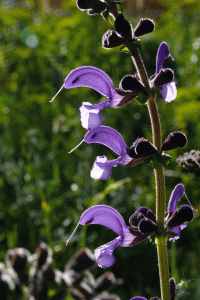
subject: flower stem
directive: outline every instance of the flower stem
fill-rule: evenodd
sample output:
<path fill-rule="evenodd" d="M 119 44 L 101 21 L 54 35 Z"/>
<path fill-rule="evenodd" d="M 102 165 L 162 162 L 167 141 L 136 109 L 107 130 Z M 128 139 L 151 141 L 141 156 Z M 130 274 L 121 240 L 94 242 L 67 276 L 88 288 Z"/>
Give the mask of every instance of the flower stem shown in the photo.
<path fill-rule="evenodd" d="M 126 45 L 129 50 L 131 54 L 132 59 L 139 75 L 142 83 L 143 83 L 145 88 L 147 92 L 150 92 L 150 87 L 148 78 L 147 73 L 140 54 L 137 49 L 131 46 L 131 44 L 128 44 Z"/>
<path fill-rule="evenodd" d="M 164 227 L 165 209 L 165 185 L 164 168 L 162 163 L 156 160 L 154 163 L 155 176 L 156 190 L 156 218 L 158 226 L 158 234 L 156 237 L 156 241 L 158 258 L 159 272 L 161 292 L 161 296 L 162 300 L 170 300 L 169 272 L 168 260 L 167 251 L 167 239 L 165 233 Z M 131 44 L 126 44 L 131 54 L 133 61 L 141 80 L 144 85 L 146 90 L 149 94 L 149 98 L 147 104 L 151 121 L 152 132 L 153 136 L 153 143 L 157 150 L 160 156 L 162 148 L 162 143 L 161 126 L 158 112 L 155 100 L 155 92 L 151 91 L 148 78 L 147 73 L 140 54 L 137 49 L 131 46 Z"/>
<path fill-rule="evenodd" d="M 160 278 L 161 294 L 161 299 L 164 300 L 170 300 L 170 294 L 169 277 L 168 260 L 167 251 L 166 238 L 162 236 L 158 236 L 160 237 L 156 237 L 157 252 L 158 258 L 159 274 Z"/>
<path fill-rule="evenodd" d="M 170 300 L 169 272 L 168 260 L 167 251 L 167 239 L 165 236 L 164 226 L 165 210 L 165 203 L 166 199 L 165 194 L 165 185 L 164 168 L 161 162 L 155 160 L 154 165 L 155 176 L 156 190 L 156 218 L 158 226 L 158 235 L 156 236 L 156 240 L 158 259 L 159 272 L 161 292 L 161 296 L 162 300 Z M 154 145 L 157 149 L 158 153 L 161 154 L 162 142 L 161 128 L 159 116 L 155 100 L 155 95 L 153 91 L 149 98 L 147 103 L 149 111 L 151 122 L 153 137 L 153 141 Z"/>

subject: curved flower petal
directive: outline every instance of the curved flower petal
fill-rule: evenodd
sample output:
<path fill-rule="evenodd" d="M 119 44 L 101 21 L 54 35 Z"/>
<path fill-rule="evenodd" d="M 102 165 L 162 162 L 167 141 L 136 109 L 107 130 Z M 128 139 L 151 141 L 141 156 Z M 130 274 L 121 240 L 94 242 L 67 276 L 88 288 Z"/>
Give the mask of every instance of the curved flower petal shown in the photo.
<path fill-rule="evenodd" d="M 95 161 L 91 170 L 90 174 L 91 178 L 95 179 L 96 180 L 98 179 L 103 180 L 107 180 L 111 175 L 111 169 L 119 164 L 121 160 L 121 157 L 120 157 L 117 159 L 109 161 L 108 160 L 106 156 L 98 156 Z"/>
<path fill-rule="evenodd" d="M 106 126 L 101 126 L 99 127 L 91 130 L 85 135 L 84 140 L 85 142 L 89 144 L 90 143 L 99 143 L 104 145 L 108 147 L 114 151 L 116 153 L 121 156 L 125 155 L 127 152 L 127 146 L 123 138 L 119 133 L 119 132 L 110 127 Z"/>
<path fill-rule="evenodd" d="M 169 48 L 166 42 L 162 42 L 159 47 L 157 54 L 156 63 L 156 74 L 158 74 L 163 67 L 164 60 L 168 58 L 170 56 L 172 60 L 174 60 L 170 53 Z"/>
<path fill-rule="evenodd" d="M 168 211 L 172 213 L 174 213 L 176 209 L 178 201 L 183 194 L 185 193 L 184 186 L 181 184 L 180 184 L 176 185 L 176 186 L 172 192 L 169 202 L 168 207 Z"/>
<path fill-rule="evenodd" d="M 112 97 L 116 90 L 111 79 L 110 78 L 106 73 L 99 69 L 95 67 L 87 66 L 83 66 L 71 71 L 65 80 L 64 87 L 67 89 L 69 89 L 82 86 L 91 88 L 110 98 Z"/>
<path fill-rule="evenodd" d="M 83 225 L 92 224 L 97 224 L 105 226 L 113 231 L 117 234 L 123 237 L 124 233 L 124 227 L 125 229 L 129 228 L 127 227 L 123 218 L 119 212 L 113 208 L 109 206 L 105 205 L 97 205 L 92 207 L 91 207 L 85 211 L 82 215 L 80 219 L 79 224 Z"/>
<path fill-rule="evenodd" d="M 163 86 L 161 91 L 160 92 L 160 93 L 165 101 L 170 102 L 175 99 L 176 99 L 177 95 L 177 90 L 176 85 L 174 81 L 171 82 L 164 85 Z"/>
<path fill-rule="evenodd" d="M 103 268 L 111 267 L 114 263 L 115 262 L 115 258 L 113 254 L 113 252 L 115 249 L 117 247 L 121 245 L 123 238 L 119 236 L 120 237 L 118 237 L 112 241 L 99 247 L 95 249 L 94 254 L 96 260 L 99 266 Z"/>

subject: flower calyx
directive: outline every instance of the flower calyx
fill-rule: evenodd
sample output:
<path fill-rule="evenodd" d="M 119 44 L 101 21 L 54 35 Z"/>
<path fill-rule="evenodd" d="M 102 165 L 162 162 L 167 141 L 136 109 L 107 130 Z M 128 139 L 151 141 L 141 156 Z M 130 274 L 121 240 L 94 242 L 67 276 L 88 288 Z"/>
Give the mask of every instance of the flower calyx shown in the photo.
<path fill-rule="evenodd" d="M 137 209 L 135 213 L 131 215 L 131 216 L 129 219 L 129 223 L 132 227 L 136 229 L 140 232 L 144 234 L 147 234 L 147 236 L 152 233 L 156 233 L 158 229 L 156 222 L 156 218 L 155 215 L 149 208 L 145 207 L 140 207 L 142 208 Z"/>
<path fill-rule="evenodd" d="M 81 10 L 87 10 L 87 14 L 92 15 L 96 14 L 101 13 L 107 9 L 108 5 L 106 2 L 98 0 L 78 0 L 77 3 L 77 7 Z"/>
<path fill-rule="evenodd" d="M 163 145 L 162 146 L 162 151 L 166 151 L 175 149 L 179 147 L 184 147 L 187 143 L 187 138 L 185 134 L 179 131 L 175 131 L 177 132 L 170 133 L 164 141 Z"/>

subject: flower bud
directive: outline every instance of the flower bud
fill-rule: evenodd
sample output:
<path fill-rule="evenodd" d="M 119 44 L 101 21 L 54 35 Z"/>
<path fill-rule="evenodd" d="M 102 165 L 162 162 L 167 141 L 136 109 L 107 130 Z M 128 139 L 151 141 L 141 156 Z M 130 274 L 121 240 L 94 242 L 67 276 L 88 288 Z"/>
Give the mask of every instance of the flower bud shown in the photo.
<path fill-rule="evenodd" d="M 137 75 L 134 76 L 130 75 L 125 75 L 127 76 L 123 77 L 120 83 L 120 87 L 124 90 L 128 90 L 138 92 L 136 93 L 142 92 L 146 92 L 144 87 L 142 83 L 141 83 L 137 77 Z"/>
<path fill-rule="evenodd" d="M 171 82 L 174 78 L 174 74 L 172 70 L 168 68 L 164 69 L 161 69 L 159 73 L 155 76 L 153 83 L 154 83 L 154 87 L 158 87 L 163 86 L 163 85 Z"/>
<path fill-rule="evenodd" d="M 115 20 L 115 28 L 117 32 L 118 33 L 123 37 L 129 40 L 132 40 L 132 27 L 130 23 L 124 18 L 123 14 L 118 14 L 118 15 Z"/>
<path fill-rule="evenodd" d="M 139 222 L 138 227 L 139 231 L 143 233 L 148 233 L 157 232 L 158 228 L 156 224 L 154 222 L 147 218 L 144 218 Z"/>
<path fill-rule="evenodd" d="M 38 258 L 37 259 L 37 268 L 40 269 L 46 264 L 48 264 L 49 265 L 52 261 L 52 251 L 50 247 L 44 243 L 41 243 L 36 249 L 36 253 Z"/>
<path fill-rule="evenodd" d="M 141 138 L 137 140 L 135 146 L 135 151 L 138 156 L 145 156 L 157 154 L 157 150 L 156 149 L 147 139 Z"/>
<path fill-rule="evenodd" d="M 181 205 L 183 206 L 179 207 L 177 211 L 175 211 L 171 218 L 169 220 L 167 224 L 167 226 L 170 230 L 171 229 L 177 226 L 181 225 L 186 222 L 192 221 L 193 217 L 194 217 L 193 210 L 189 205 Z"/>
<path fill-rule="evenodd" d="M 88 269 L 96 265 L 96 262 L 93 253 L 87 248 L 83 248 L 75 254 L 72 258 L 67 264 L 65 268 L 65 271 L 69 270 L 73 270 L 78 273 L 80 273 L 87 269 Z"/>
<path fill-rule="evenodd" d="M 116 279 L 113 273 L 111 272 L 107 272 L 105 273 L 96 280 L 95 293 L 100 293 L 108 289 L 116 283 Z"/>
<path fill-rule="evenodd" d="M 129 224 L 134 227 L 138 227 L 139 222 L 144 218 L 144 217 L 143 213 L 139 212 L 136 211 L 134 214 L 133 213 L 129 219 Z"/>
<path fill-rule="evenodd" d="M 144 35 L 153 31 L 154 31 L 155 27 L 155 25 L 153 21 L 154 20 L 148 19 L 141 19 L 134 31 L 134 36 L 137 37 Z"/>
<path fill-rule="evenodd" d="M 179 147 L 183 147 L 185 146 L 187 142 L 187 138 L 186 135 L 179 131 L 175 131 L 177 132 L 170 133 L 166 139 L 165 140 L 162 146 L 162 151 L 165 151 L 172 150 Z"/>
<path fill-rule="evenodd" d="M 115 47 L 116 47 L 123 44 L 124 39 L 117 34 L 114 30 L 109 30 L 103 35 L 102 42 L 102 46 L 105 48 L 109 49 Z"/>
<path fill-rule="evenodd" d="M 82 10 L 88 10 L 88 14 L 95 14 L 103 12 L 107 7 L 107 3 L 106 2 L 102 2 L 98 0 L 78 0 L 77 3 L 77 7 Z"/>

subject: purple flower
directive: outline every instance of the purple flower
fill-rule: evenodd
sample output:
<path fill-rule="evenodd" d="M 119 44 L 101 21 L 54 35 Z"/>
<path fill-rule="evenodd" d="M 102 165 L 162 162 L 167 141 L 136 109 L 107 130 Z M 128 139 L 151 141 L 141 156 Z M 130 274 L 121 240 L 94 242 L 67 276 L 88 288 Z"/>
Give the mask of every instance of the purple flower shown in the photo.
<path fill-rule="evenodd" d="M 105 268 L 112 266 L 114 264 L 115 260 L 113 253 L 116 247 L 120 246 L 123 247 L 128 247 L 134 245 L 139 242 L 143 240 L 148 235 L 143 234 L 136 230 L 130 227 L 126 226 L 125 222 L 123 218 L 120 213 L 113 208 L 109 206 L 105 205 L 98 205 L 91 207 L 84 212 L 81 217 L 74 231 L 70 237 L 67 241 L 67 244 L 76 230 L 79 224 L 84 225 L 97 224 L 102 225 L 110 229 L 115 232 L 119 236 L 113 240 L 95 249 L 94 253 L 96 261 L 100 267 Z"/>
<path fill-rule="evenodd" d="M 107 156 L 98 156 L 95 161 L 92 168 L 91 173 L 91 177 L 95 179 L 107 180 L 111 175 L 111 171 L 112 167 L 116 167 L 117 165 L 128 166 L 137 164 L 144 160 L 144 157 L 134 158 L 130 157 L 127 153 L 128 148 L 123 138 L 119 132 L 110 127 L 104 126 L 100 126 L 100 127 L 92 129 L 88 131 L 84 138 L 84 141 L 89 144 L 92 143 L 99 143 L 104 145 L 108 147 L 120 156 L 116 159 L 108 161 Z"/>
<path fill-rule="evenodd" d="M 158 74 L 163 68 L 163 64 L 166 58 L 171 57 L 172 60 L 174 60 L 170 53 L 167 43 L 163 42 L 162 42 L 159 47 L 157 54 L 156 63 L 156 74 Z M 163 85 L 162 86 L 161 90 L 159 91 L 164 101 L 170 102 L 176 98 L 177 94 L 177 89 L 174 80 L 172 80 L 172 81 Z"/>
<path fill-rule="evenodd" d="M 80 108 L 81 122 L 83 127 L 89 130 L 96 128 L 102 124 L 102 118 L 100 112 L 107 106 L 115 108 L 119 105 L 124 96 L 120 95 L 119 94 L 114 86 L 112 81 L 106 73 L 99 69 L 95 67 L 88 66 L 84 66 L 73 70 L 69 74 L 66 78 L 64 84 L 58 92 L 51 101 L 55 100 L 54 99 L 62 89 L 64 86 L 66 89 L 70 89 L 78 87 L 88 87 L 93 89 L 97 91 L 103 95 L 107 97 L 107 99 L 101 103 L 93 105 L 88 102 L 83 102 Z"/>
<path fill-rule="evenodd" d="M 171 236 L 169 240 L 173 240 L 175 242 L 180 236 L 180 231 L 184 229 L 187 225 L 183 223 L 190 221 L 192 221 L 193 217 L 193 211 L 194 209 L 190 203 L 188 199 L 188 201 L 190 205 L 184 205 L 180 206 L 176 211 L 177 203 L 180 198 L 185 192 L 184 187 L 182 184 L 178 184 L 174 189 L 172 192 L 169 202 L 168 207 L 167 224 L 167 228 L 170 229 L 169 232 L 172 232 L 174 236 Z"/>

